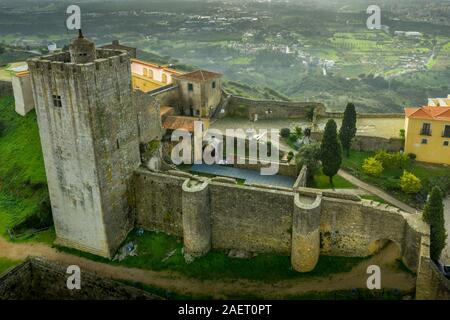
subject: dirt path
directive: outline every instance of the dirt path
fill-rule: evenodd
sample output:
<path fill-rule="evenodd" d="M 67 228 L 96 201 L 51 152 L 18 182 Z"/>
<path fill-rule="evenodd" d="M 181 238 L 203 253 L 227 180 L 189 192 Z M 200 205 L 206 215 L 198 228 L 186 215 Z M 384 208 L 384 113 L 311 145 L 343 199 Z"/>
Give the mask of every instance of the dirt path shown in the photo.
<path fill-rule="evenodd" d="M 345 179 L 356 186 L 369 192 L 370 193 L 375 195 L 386 201 L 388 203 L 399 208 L 404 211 L 415 214 L 419 212 L 416 209 L 400 201 L 390 195 L 384 191 L 374 186 L 364 182 L 354 176 L 343 170 L 339 170 L 338 175 Z"/>
<path fill-rule="evenodd" d="M 237 280 L 232 279 L 226 280 L 201 280 L 189 278 L 177 273 L 169 271 L 163 271 L 159 272 L 111 265 L 97 262 L 58 251 L 55 249 L 42 244 L 13 244 L 0 237 L 0 257 L 16 260 L 21 260 L 31 255 L 38 256 L 67 265 L 77 265 L 81 268 L 109 278 L 136 281 L 186 295 L 209 296 L 220 299 L 235 295 L 255 295 L 275 299 L 290 296 L 300 295 L 312 291 L 318 291 L 325 292 L 355 288 L 365 288 L 368 275 L 366 274 L 367 266 L 375 264 L 382 268 L 382 288 L 394 288 L 407 291 L 412 290 L 415 286 L 415 277 L 404 272 L 400 272 L 391 267 L 398 255 L 398 248 L 392 244 L 388 246 L 377 255 L 364 261 L 350 272 L 342 274 L 335 274 L 325 278 L 292 279 L 273 282 L 253 281 L 241 279 Z"/>

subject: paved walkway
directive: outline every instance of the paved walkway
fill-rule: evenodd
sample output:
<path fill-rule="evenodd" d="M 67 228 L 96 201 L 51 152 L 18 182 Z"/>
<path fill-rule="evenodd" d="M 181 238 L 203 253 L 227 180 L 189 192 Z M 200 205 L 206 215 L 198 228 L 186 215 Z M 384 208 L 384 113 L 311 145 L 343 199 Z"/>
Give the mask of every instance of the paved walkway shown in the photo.
<path fill-rule="evenodd" d="M 286 176 L 276 175 L 261 175 L 261 172 L 259 170 L 255 170 L 236 168 L 220 165 L 215 165 L 199 164 L 197 165 L 193 165 L 190 170 L 192 172 L 204 173 L 219 176 L 243 179 L 245 180 L 245 184 L 249 185 L 254 184 L 258 184 L 272 186 L 276 186 L 288 188 L 292 188 L 295 182 L 295 178 Z"/>
<path fill-rule="evenodd" d="M 445 225 L 447 232 L 448 237 L 447 240 L 447 244 L 442 253 L 441 259 L 444 264 L 449 265 L 450 265 L 450 196 L 448 196 L 448 197 L 444 199 L 444 211 Z"/>
<path fill-rule="evenodd" d="M 400 201 L 390 195 L 384 191 L 374 186 L 364 182 L 354 176 L 343 170 L 339 170 L 338 175 L 350 182 L 356 186 L 369 192 L 370 193 L 375 195 L 386 201 L 388 203 L 404 211 L 415 214 L 419 212 L 416 209 Z"/>

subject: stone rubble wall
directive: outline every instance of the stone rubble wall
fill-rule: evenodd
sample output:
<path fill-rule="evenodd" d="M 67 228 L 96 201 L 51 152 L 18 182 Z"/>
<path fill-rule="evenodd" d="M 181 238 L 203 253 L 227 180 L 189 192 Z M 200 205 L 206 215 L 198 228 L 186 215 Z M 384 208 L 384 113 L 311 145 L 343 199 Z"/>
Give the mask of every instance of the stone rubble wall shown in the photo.
<path fill-rule="evenodd" d="M 256 100 L 235 96 L 230 96 L 226 110 L 226 115 L 228 116 L 245 117 L 253 121 L 256 113 L 259 120 L 268 119 L 300 118 L 305 118 L 307 114 L 309 107 L 315 108 L 319 114 L 325 113 L 326 110 L 324 105 L 320 103 L 310 102 L 295 102 L 287 101 L 265 100 Z"/>
<path fill-rule="evenodd" d="M 404 140 L 399 138 L 387 138 L 371 136 L 367 136 L 357 135 L 352 142 L 351 149 L 359 151 L 376 151 L 383 150 L 391 152 L 396 152 L 404 149 Z M 322 141 L 323 132 L 311 132 L 311 140 L 316 141 Z"/>
<path fill-rule="evenodd" d="M 9 81 L 0 80 L 0 97 L 5 96 L 13 96 L 13 90 L 12 83 L 13 82 Z"/>
<path fill-rule="evenodd" d="M 66 283 L 68 275 L 66 272 L 68 266 L 38 258 L 31 257 L 21 264 L 0 277 L 0 299 L 11 300 L 137 300 L 152 300 L 161 298 L 130 286 L 111 280 L 107 279 L 85 270 L 81 269 L 81 290 L 69 290 Z"/>

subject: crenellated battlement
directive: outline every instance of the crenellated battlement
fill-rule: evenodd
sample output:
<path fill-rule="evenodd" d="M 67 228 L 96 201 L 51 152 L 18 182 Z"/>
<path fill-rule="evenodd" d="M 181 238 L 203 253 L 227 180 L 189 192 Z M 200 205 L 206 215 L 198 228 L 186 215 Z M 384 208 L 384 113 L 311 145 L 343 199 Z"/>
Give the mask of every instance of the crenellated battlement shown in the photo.
<path fill-rule="evenodd" d="M 71 61 L 69 52 L 58 53 L 50 55 L 47 55 L 27 60 L 30 70 L 48 70 L 53 72 L 57 72 L 73 74 L 83 72 L 96 71 L 120 67 L 118 66 L 130 65 L 130 58 L 127 51 L 107 49 L 96 49 L 97 57 L 94 62 L 82 63 L 75 63 Z"/>

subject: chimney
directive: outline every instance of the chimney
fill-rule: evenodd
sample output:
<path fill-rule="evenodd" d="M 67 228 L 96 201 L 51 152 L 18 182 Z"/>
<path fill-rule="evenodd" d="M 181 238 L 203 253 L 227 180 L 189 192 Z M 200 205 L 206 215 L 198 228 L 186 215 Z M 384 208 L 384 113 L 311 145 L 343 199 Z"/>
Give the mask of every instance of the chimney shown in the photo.
<path fill-rule="evenodd" d="M 112 43 L 114 45 L 119 45 L 119 40 L 113 40 Z"/>

